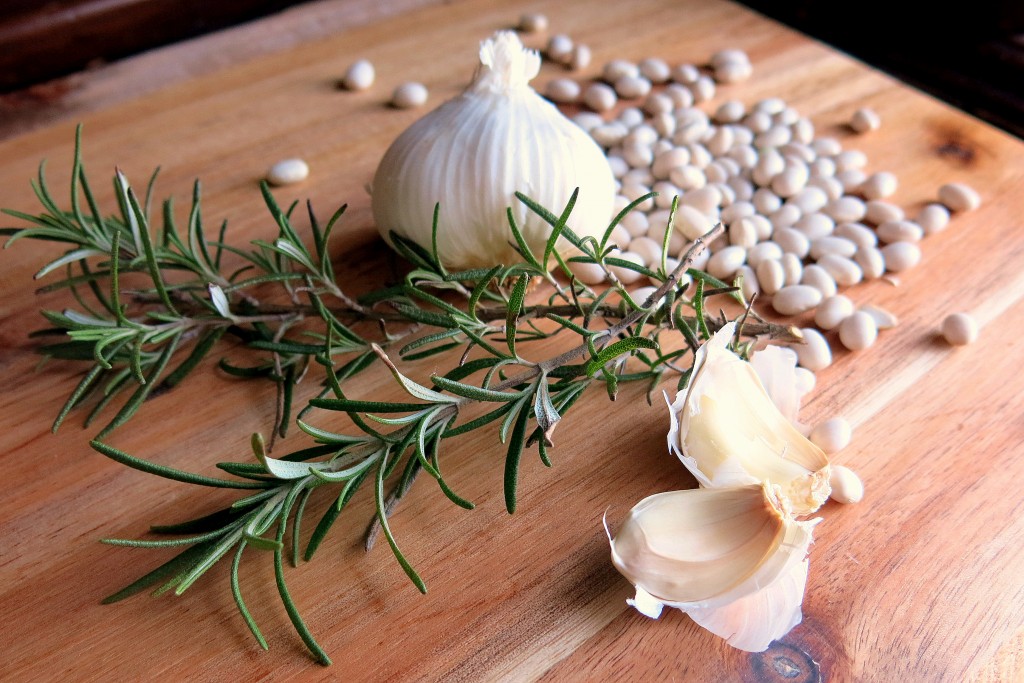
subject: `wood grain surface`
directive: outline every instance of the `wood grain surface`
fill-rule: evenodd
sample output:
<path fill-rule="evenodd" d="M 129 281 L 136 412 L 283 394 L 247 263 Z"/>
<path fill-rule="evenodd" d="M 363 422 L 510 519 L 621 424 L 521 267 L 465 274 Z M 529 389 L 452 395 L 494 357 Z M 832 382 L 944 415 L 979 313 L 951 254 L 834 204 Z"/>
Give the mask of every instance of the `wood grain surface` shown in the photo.
<path fill-rule="evenodd" d="M 665 446 L 666 409 L 645 404 L 641 387 L 625 387 L 614 404 L 596 390 L 560 426 L 550 471 L 528 452 L 521 471 L 519 511 L 509 518 L 500 493 L 503 452 L 489 431 L 458 438 L 444 457 L 450 485 L 478 505 L 472 512 L 456 508 L 428 481 L 420 480 L 392 519 L 399 542 L 430 588 L 421 597 L 383 545 L 366 555 L 359 546 L 372 503 L 364 490 L 312 562 L 287 571 L 292 594 L 335 666 L 323 670 L 307 656 L 275 594 L 270 557 L 249 555 L 241 570 L 248 603 L 272 644 L 266 653 L 252 640 L 230 597 L 227 567 L 216 567 L 181 598 L 141 596 L 110 607 L 98 601 L 162 561 L 159 553 L 101 546 L 98 538 L 143 536 L 150 523 L 174 522 L 232 500 L 228 494 L 195 490 L 123 468 L 92 452 L 75 418 L 53 437 L 48 425 L 77 378 L 72 364 L 39 365 L 27 332 L 43 325 L 37 309 L 66 306 L 61 295 L 34 296 L 33 271 L 60 250 L 24 242 L 0 254 L 0 363 L 5 391 L 0 399 L 0 455 L 6 488 L 0 499 L 0 613 L 4 614 L 2 680 L 346 680 L 1015 681 L 1024 678 L 1024 494 L 1024 374 L 1019 372 L 1024 290 L 1024 144 L 753 13 L 728 3 L 666 0 L 609 3 L 464 1 L 415 9 L 229 66 L 84 116 L 86 164 L 96 179 L 120 166 L 137 184 L 161 164 L 160 194 L 186 200 L 193 177 L 203 178 L 207 222 L 229 221 L 232 241 L 272 236 L 276 229 L 261 203 L 256 182 L 274 160 L 301 155 L 313 168 L 308 182 L 276 191 L 281 202 L 310 197 L 323 213 L 346 201 L 351 207 L 336 242 L 340 279 L 357 293 L 388 279 L 391 260 L 376 236 L 364 187 L 388 143 L 421 112 L 386 108 L 392 86 L 414 78 L 431 88 L 431 107 L 460 91 L 473 71 L 477 42 L 530 8 L 548 13 L 553 27 L 592 46 L 591 77 L 608 58 L 660 56 L 672 62 L 702 62 L 721 46 L 744 47 L 756 67 L 750 82 L 722 88 L 716 101 L 780 96 L 813 119 L 819 130 L 869 154 L 869 170 L 893 170 L 901 180 L 895 201 L 913 213 L 946 181 L 967 181 L 982 193 L 984 205 L 923 242 L 924 263 L 897 278 L 852 288 L 851 297 L 895 311 L 901 323 L 865 352 L 843 354 L 824 372 L 801 416 L 810 423 L 841 414 L 855 425 L 854 441 L 834 459 L 859 471 L 868 492 L 859 506 L 825 505 L 813 548 L 802 624 L 764 654 L 734 651 L 675 610 L 652 622 L 625 605 L 631 587 L 612 568 L 600 519 L 607 508 L 621 513 L 650 493 L 695 485 Z M 243 458 L 250 432 L 267 429 L 273 417 L 272 387 L 229 380 L 210 365 L 180 388 L 155 398 L 109 440 L 120 449 L 167 465 L 213 474 L 216 461 Z M 0 205 L 25 210 L 35 205 L 28 182 L 45 156 L 54 188 L 67 187 L 74 125 L 64 121 L 0 142 Z M 939 321 L 952 311 L 969 311 L 983 326 L 977 344 L 953 350 L 936 339 Z M 335 84 L 347 65 L 360 56 L 377 64 L 378 84 L 366 93 L 341 93 Z M 400 398 L 383 369 L 374 368 L 352 388 L 353 397 Z M 883 129 L 855 139 L 844 126 L 853 110 L 866 104 L 881 113 Z M 442 361 L 403 364 L 414 378 L 426 378 Z M 538 359 L 559 350 L 554 341 L 530 352 Z M 536 85 L 562 73 L 547 64 Z M 317 390 L 312 382 L 300 386 L 303 399 Z M 315 421 L 329 427 L 336 418 L 320 413 Z M 293 434 L 280 448 L 307 443 Z M 328 502 L 315 496 L 313 515 Z"/>

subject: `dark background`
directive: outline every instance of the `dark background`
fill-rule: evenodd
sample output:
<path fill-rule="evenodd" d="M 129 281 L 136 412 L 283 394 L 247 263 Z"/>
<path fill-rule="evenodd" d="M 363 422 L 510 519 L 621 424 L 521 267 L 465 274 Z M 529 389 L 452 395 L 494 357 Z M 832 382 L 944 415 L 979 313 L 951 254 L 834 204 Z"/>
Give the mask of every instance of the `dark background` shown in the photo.
<path fill-rule="evenodd" d="M 952 4 L 870 0 L 842 2 L 819 0 L 745 0 L 743 4 L 831 45 L 1014 134 L 1024 138 L 1024 0 L 977 0 Z M 301 2 L 293 0 L 0 0 L 0 94 L 17 91 L 94 65 L 263 16 Z"/>

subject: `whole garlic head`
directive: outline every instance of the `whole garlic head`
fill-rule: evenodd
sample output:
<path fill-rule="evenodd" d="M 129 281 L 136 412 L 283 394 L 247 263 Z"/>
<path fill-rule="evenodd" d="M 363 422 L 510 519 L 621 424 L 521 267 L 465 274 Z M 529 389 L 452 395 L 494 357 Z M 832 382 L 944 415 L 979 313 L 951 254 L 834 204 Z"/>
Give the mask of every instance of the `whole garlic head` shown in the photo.
<path fill-rule="evenodd" d="M 537 52 L 525 49 L 514 32 L 500 32 L 480 45 L 480 66 L 473 81 L 463 93 L 416 121 L 394 141 L 383 157 L 372 183 L 372 208 L 377 227 L 386 240 L 391 230 L 430 249 L 434 206 L 439 203 L 438 254 L 443 263 L 454 270 L 518 262 L 506 211 L 510 207 L 528 245 L 536 253 L 541 253 L 552 228 L 515 198 L 514 193 L 520 191 L 558 215 L 578 187 L 580 194 L 567 226 L 580 236 L 601 237 L 611 217 L 615 192 L 614 179 L 605 155 L 594 141 L 528 85 L 538 73 L 541 61 Z M 557 249 L 564 254 L 573 246 L 562 238 Z"/>
<path fill-rule="evenodd" d="M 793 426 L 768 395 L 752 365 L 729 350 L 727 346 L 736 329 L 733 322 L 720 330 L 698 350 L 690 380 L 670 407 L 671 427 L 668 436 L 669 447 L 705 488 L 752 484 L 769 481 L 779 487 L 782 495 L 795 514 L 812 514 L 828 499 L 830 467 L 828 457 Z"/>
<path fill-rule="evenodd" d="M 759 485 L 666 492 L 648 497 L 635 506 L 610 542 L 613 565 L 636 587 L 636 597 L 628 602 L 646 615 L 657 619 L 664 606 L 680 608 L 705 628 L 729 640 L 732 646 L 751 651 L 761 651 L 801 621 L 801 607 L 808 568 L 807 553 L 817 519 L 803 522 L 794 520 L 777 488 L 767 483 Z"/>

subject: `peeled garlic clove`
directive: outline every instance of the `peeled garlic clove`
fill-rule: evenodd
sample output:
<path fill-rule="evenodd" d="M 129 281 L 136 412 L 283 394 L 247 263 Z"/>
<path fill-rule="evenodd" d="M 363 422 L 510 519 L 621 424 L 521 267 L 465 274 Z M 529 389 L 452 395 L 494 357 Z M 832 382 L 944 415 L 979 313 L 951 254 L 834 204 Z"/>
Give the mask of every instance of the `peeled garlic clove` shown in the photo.
<path fill-rule="evenodd" d="M 639 590 L 633 605 L 649 616 L 658 616 L 657 603 L 686 610 L 719 608 L 757 592 L 791 571 L 793 565 L 804 563 L 817 520 L 802 522 L 793 519 L 777 489 L 767 483 L 760 485 L 678 491 L 657 494 L 644 499 L 634 507 L 611 542 L 612 563 Z"/>
<path fill-rule="evenodd" d="M 782 637 L 802 621 L 802 602 L 810 562 L 806 560 L 793 564 L 784 574 L 767 586 L 751 594 L 722 607 L 688 609 L 687 613 L 696 623 L 726 640 L 733 647 L 750 652 L 761 652 L 767 649 L 771 642 Z"/>
<path fill-rule="evenodd" d="M 782 494 L 796 514 L 810 514 L 817 510 L 829 497 L 829 460 L 821 450 L 802 435 L 771 400 L 750 363 L 728 350 L 727 346 L 734 333 L 735 323 L 727 324 L 698 350 L 690 380 L 671 406 L 671 426 L 668 436 L 669 447 L 704 487 L 723 487 L 768 481 L 781 487 Z"/>
<path fill-rule="evenodd" d="M 514 196 L 518 190 L 556 214 L 561 213 L 577 187 L 580 194 L 567 224 L 578 236 L 600 238 L 611 219 L 616 185 L 606 157 L 589 135 L 528 86 L 542 62 L 537 52 L 525 49 L 513 32 L 500 32 L 480 45 L 480 66 L 475 78 L 463 93 L 424 116 L 402 133 L 386 152 L 372 182 L 372 207 L 376 225 L 386 240 L 392 231 L 431 249 L 434 205 L 439 204 L 437 247 L 440 260 L 451 269 L 485 267 L 519 261 L 506 212 L 510 208 L 527 244 L 537 255 L 542 254 L 552 228 Z M 561 239 L 558 248 L 563 252 L 573 249 L 567 240 Z"/>

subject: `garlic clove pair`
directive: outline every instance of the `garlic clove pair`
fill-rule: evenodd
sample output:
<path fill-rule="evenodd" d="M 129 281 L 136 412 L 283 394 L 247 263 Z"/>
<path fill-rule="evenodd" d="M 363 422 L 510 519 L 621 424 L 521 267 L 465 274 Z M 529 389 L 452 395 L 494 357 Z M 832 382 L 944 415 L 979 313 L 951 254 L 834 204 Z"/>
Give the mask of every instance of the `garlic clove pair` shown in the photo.
<path fill-rule="evenodd" d="M 828 457 L 804 436 L 776 406 L 762 384 L 754 367 L 726 348 L 735 331 L 735 323 L 724 326 L 698 350 L 690 380 L 670 407 L 671 425 L 668 437 L 669 447 L 704 487 L 714 488 L 770 482 L 779 487 L 783 498 L 795 514 L 804 515 L 814 513 L 830 496 Z M 790 396 L 790 409 L 795 413 L 799 399 Z"/>
<path fill-rule="evenodd" d="M 698 624 L 725 639 L 731 646 L 751 652 L 764 651 L 772 641 L 782 637 L 802 620 L 802 604 L 808 569 L 807 554 L 818 519 L 798 522 L 791 516 L 777 488 L 767 483 L 761 485 L 668 492 L 648 497 L 634 507 L 615 536 L 609 535 L 613 565 L 635 586 L 636 596 L 626 602 L 648 617 L 658 618 L 666 605 L 686 612 Z"/>
<path fill-rule="evenodd" d="M 540 69 L 540 55 L 524 48 L 514 32 L 500 32 L 480 45 L 480 67 L 467 90 L 415 122 L 387 149 L 373 179 L 371 204 L 376 225 L 386 241 L 392 231 L 431 250 L 434 207 L 439 204 L 437 248 L 440 261 L 451 269 L 486 267 L 519 261 L 506 211 L 510 208 L 527 245 L 539 257 L 543 252 L 552 228 L 515 197 L 519 191 L 559 215 L 577 187 L 580 195 L 566 225 L 579 236 L 600 238 L 612 216 L 616 184 L 605 155 L 592 138 L 528 85 Z M 556 246 L 563 255 L 575 249 L 562 237 Z"/>
<path fill-rule="evenodd" d="M 638 589 L 633 605 L 651 617 L 661 612 L 658 603 L 687 611 L 696 610 L 706 618 L 713 619 L 715 610 L 752 595 L 794 571 L 793 566 L 804 563 L 814 527 L 819 520 L 798 521 L 793 518 L 777 488 L 766 482 L 760 485 L 676 491 L 652 495 L 634 506 L 619 530 L 610 540 L 613 565 Z"/>

